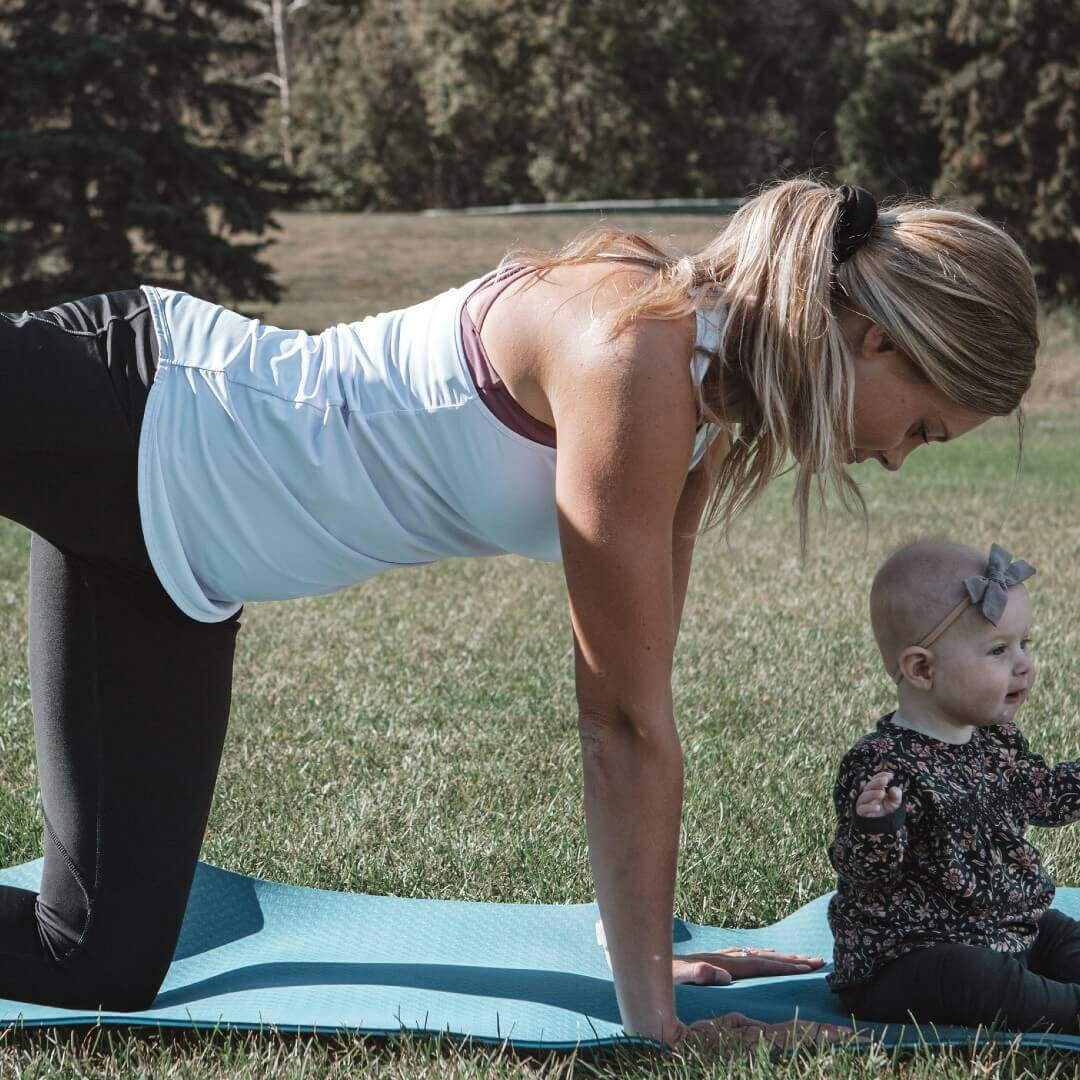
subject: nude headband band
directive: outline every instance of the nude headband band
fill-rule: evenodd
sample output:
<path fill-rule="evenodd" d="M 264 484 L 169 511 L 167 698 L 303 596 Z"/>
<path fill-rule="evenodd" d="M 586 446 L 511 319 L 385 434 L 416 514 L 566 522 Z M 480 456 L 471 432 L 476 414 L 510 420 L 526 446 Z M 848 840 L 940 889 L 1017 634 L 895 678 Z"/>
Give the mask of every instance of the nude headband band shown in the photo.
<path fill-rule="evenodd" d="M 968 594 L 917 643 L 917 647 L 927 648 L 940 638 L 969 607 L 979 605 L 983 616 L 996 626 L 1006 608 L 1008 596 L 1008 588 L 1024 581 L 1036 573 L 1036 569 L 1024 560 L 1014 561 L 1006 549 L 997 544 L 992 544 L 986 574 L 966 577 L 963 582 Z M 893 672 L 893 679 L 899 684 L 903 678 L 898 665 Z"/>

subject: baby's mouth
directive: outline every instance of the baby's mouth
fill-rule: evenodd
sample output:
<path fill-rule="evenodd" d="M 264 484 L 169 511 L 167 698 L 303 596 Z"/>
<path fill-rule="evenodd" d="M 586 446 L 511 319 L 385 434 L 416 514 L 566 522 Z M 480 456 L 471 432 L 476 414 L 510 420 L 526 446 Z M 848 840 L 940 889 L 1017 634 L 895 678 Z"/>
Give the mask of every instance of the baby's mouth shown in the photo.
<path fill-rule="evenodd" d="M 1024 697 L 1026 696 L 1027 690 L 1023 688 L 1006 694 L 1005 699 L 1006 703 L 1011 704 L 1018 704 L 1023 701 Z"/>

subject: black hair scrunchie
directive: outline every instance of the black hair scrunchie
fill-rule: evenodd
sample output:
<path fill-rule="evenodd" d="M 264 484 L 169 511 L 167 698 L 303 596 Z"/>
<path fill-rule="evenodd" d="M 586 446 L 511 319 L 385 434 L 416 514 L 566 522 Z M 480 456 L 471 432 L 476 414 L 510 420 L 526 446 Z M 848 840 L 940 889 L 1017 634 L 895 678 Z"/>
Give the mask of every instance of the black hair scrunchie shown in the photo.
<path fill-rule="evenodd" d="M 878 216 L 877 205 L 872 194 L 864 188 L 844 185 L 838 189 L 843 201 L 834 231 L 834 250 L 833 259 L 836 264 L 842 263 L 852 256 L 868 239 Z"/>

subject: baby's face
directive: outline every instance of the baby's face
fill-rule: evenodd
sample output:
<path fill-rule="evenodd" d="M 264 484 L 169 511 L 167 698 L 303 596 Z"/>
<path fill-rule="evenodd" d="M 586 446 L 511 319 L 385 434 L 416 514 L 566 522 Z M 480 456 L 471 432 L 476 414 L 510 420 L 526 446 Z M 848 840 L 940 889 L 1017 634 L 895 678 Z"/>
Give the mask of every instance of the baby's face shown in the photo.
<path fill-rule="evenodd" d="M 983 617 L 977 608 L 970 609 L 934 646 L 934 684 L 930 695 L 938 709 L 956 723 L 983 726 L 1002 723 L 1013 719 L 1034 682 L 1035 666 L 1028 638 L 1030 627 L 1030 597 L 1023 584 L 1009 588 L 1006 609 L 996 627 Z"/>

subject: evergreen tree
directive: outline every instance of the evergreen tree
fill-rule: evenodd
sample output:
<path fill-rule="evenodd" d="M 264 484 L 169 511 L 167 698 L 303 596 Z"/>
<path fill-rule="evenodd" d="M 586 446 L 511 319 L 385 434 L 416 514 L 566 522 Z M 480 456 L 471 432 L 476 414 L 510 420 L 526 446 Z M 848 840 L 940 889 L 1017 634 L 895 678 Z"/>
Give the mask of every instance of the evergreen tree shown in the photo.
<path fill-rule="evenodd" d="M 230 299 L 275 299 L 280 293 L 268 266 L 258 258 L 269 241 L 260 239 L 274 224 L 271 213 L 295 200 L 290 174 L 275 160 L 240 149 L 242 137 L 259 122 L 264 92 L 233 74 L 260 44 L 243 33 L 259 16 L 242 0 L 7 0 L 0 15 L 0 309 L 46 306 L 79 295 L 135 286 L 144 280 Z"/>
<path fill-rule="evenodd" d="M 954 0 L 867 0 L 854 11 L 862 29 L 860 79 L 836 114 L 837 136 L 845 180 L 865 186 L 878 195 L 929 195 L 940 171 L 942 142 L 931 95 L 944 78 L 950 65 L 957 62 L 956 51 L 947 37 L 948 12 Z"/>
<path fill-rule="evenodd" d="M 965 59 L 950 71 L 931 96 L 943 144 L 942 169 L 935 191 L 947 197 L 959 196 L 991 218 L 1002 221 L 1018 235 L 1034 265 L 1044 296 L 1074 302 L 1080 290 L 1080 107 L 1080 7 L 1075 0 L 958 0 L 948 26 L 948 34 Z"/>

